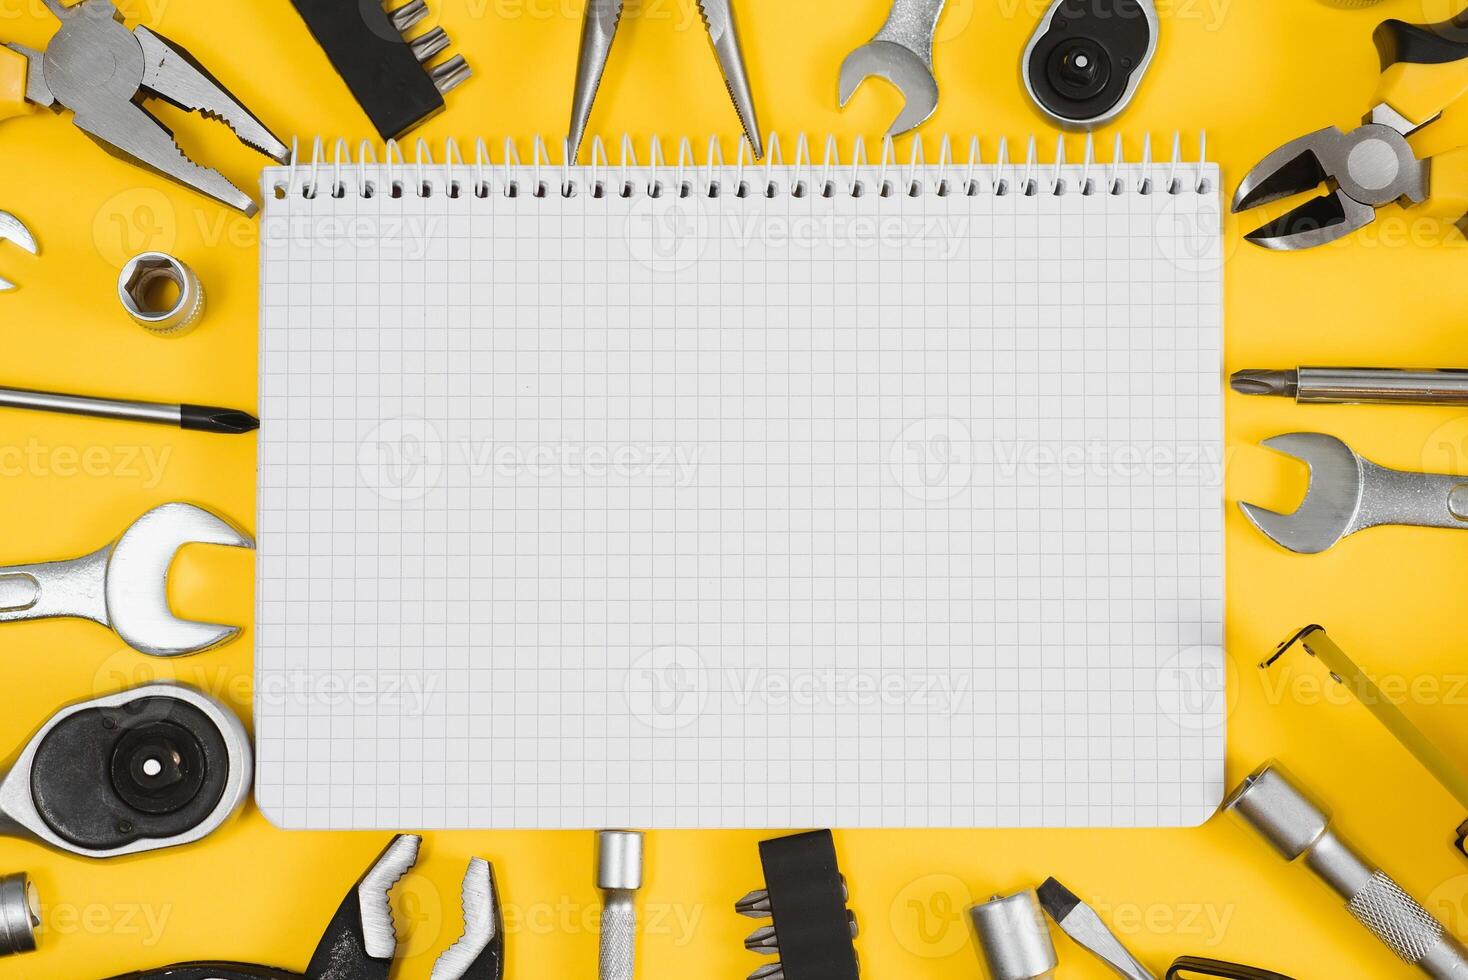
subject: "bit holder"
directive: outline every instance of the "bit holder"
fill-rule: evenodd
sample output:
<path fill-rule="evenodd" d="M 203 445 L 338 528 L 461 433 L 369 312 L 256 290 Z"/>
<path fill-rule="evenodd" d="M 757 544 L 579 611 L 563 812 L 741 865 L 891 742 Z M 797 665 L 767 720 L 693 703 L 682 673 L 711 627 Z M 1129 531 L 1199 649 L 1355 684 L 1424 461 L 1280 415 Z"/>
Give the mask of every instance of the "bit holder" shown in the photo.
<path fill-rule="evenodd" d="M 748 980 L 858 980 L 859 966 L 854 943 L 858 930 L 854 914 L 847 908 L 848 890 L 837 862 L 831 831 L 820 831 L 761 842 L 760 851 L 767 887 L 748 894 L 735 905 L 738 913 L 750 918 L 771 920 L 771 924 L 758 929 L 745 940 L 747 950 L 779 958 L 753 972 Z"/>
<path fill-rule="evenodd" d="M 430 64 L 448 51 L 452 41 L 440 26 L 409 39 L 408 34 L 423 23 L 429 13 L 425 0 L 414 0 L 390 10 L 372 0 L 292 0 L 296 8 L 337 71 L 384 139 L 399 139 L 445 108 L 445 94 L 469 78 L 472 70 L 461 54 Z"/>

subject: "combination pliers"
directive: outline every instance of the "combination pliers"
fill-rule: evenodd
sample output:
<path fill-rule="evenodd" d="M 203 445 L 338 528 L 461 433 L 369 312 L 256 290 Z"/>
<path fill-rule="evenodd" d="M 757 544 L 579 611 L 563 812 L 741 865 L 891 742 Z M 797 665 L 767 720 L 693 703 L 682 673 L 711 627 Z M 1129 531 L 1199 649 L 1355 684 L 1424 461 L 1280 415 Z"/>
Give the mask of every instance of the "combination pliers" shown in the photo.
<path fill-rule="evenodd" d="M 412 835 L 400 835 L 394 839 L 346 896 L 324 933 L 304 973 L 248 964 L 209 962 L 188 963 L 123 975 L 110 980 L 388 980 L 396 954 L 396 932 L 390 902 L 391 888 L 416 864 L 422 838 Z M 437 959 L 430 980 L 503 980 L 505 953 L 503 918 L 492 867 L 477 857 L 471 861 L 462 886 L 464 935 Z"/>
<path fill-rule="evenodd" d="M 11 43 L 0 49 L 0 120 L 35 106 L 72 111 L 77 126 L 112 155 L 160 174 L 252 216 L 258 209 L 253 199 L 217 171 L 192 162 L 174 140 L 172 132 L 142 106 L 147 98 L 158 97 L 185 111 L 196 111 L 226 123 L 242 142 L 281 164 L 289 160 L 290 150 L 216 80 L 189 52 L 144 26 L 128 29 L 112 0 L 86 0 L 69 7 L 60 0 L 42 0 L 62 24 L 42 52 Z"/>
<path fill-rule="evenodd" d="M 1420 26 L 1390 19 L 1377 27 L 1374 37 L 1384 72 L 1372 107 L 1361 126 L 1349 132 L 1331 126 L 1291 141 L 1268 155 L 1245 177 L 1232 203 L 1236 213 L 1326 186 L 1330 193 L 1307 202 L 1245 236 L 1250 242 L 1275 250 L 1300 250 L 1333 242 L 1373 222 L 1378 209 L 1397 202 L 1424 217 L 1446 220 L 1468 235 L 1468 137 L 1460 132 L 1468 101 L 1468 14 L 1466 10 L 1443 24 Z"/>

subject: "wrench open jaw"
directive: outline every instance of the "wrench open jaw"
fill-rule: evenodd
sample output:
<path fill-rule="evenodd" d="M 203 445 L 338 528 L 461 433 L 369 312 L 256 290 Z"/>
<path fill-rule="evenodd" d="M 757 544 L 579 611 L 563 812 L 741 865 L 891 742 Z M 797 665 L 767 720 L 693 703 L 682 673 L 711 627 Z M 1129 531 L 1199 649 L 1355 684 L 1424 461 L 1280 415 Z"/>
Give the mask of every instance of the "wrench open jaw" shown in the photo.
<path fill-rule="evenodd" d="M 1257 529 L 1286 549 L 1301 554 L 1320 554 L 1351 534 L 1368 528 L 1389 525 L 1468 529 L 1468 477 L 1410 473 L 1388 469 L 1364 459 L 1338 438 L 1320 433 L 1292 433 L 1265 440 L 1263 446 L 1306 463 L 1310 470 L 1310 483 L 1304 501 L 1294 513 L 1283 514 L 1241 501 L 1240 508 Z"/>
<path fill-rule="evenodd" d="M 886 23 L 871 41 L 854 50 L 845 60 L 840 70 L 839 85 L 840 105 L 844 108 L 864 82 L 873 76 L 882 77 L 896 87 L 905 99 L 905 106 L 886 134 L 895 137 L 918 127 L 932 116 L 938 106 L 939 90 L 933 68 L 933 48 L 937 25 L 947 0 L 895 0 Z"/>
<path fill-rule="evenodd" d="M 174 503 L 161 506 L 140 517 L 116 542 L 77 560 L 0 568 L 0 623 L 62 617 L 87 619 L 112 629 L 132 648 L 151 656 L 170 657 L 199 653 L 227 642 L 241 633 L 239 627 L 182 620 L 174 615 L 168 603 L 167 584 L 171 565 L 180 549 L 190 543 L 254 549 L 254 541 L 248 534 L 216 515 L 190 504 Z"/>
<path fill-rule="evenodd" d="M 1290 514 L 1283 514 L 1248 503 L 1240 502 L 1240 509 L 1255 527 L 1282 547 L 1301 554 L 1316 554 L 1327 550 L 1344 537 L 1363 528 L 1357 522 L 1361 509 L 1364 481 L 1362 475 L 1363 460 L 1338 438 L 1313 433 L 1294 433 L 1267 439 L 1263 446 L 1306 463 L 1310 470 L 1310 484 L 1300 508 Z"/>
<path fill-rule="evenodd" d="M 932 116 L 938 105 L 939 89 L 930 64 L 922 56 L 895 42 L 875 40 L 851 52 L 843 64 L 840 74 L 840 104 L 844 109 L 864 82 L 874 76 L 883 78 L 896 87 L 905 99 L 905 105 L 886 135 L 894 137 L 915 129 Z"/>

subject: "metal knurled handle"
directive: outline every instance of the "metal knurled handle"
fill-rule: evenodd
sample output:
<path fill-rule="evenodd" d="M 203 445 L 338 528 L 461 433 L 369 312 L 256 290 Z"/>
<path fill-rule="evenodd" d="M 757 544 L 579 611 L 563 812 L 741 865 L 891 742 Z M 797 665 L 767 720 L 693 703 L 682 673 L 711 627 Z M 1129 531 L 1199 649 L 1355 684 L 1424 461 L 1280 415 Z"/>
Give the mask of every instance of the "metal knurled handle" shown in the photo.
<path fill-rule="evenodd" d="M 629 893 L 625 897 L 608 897 L 602 913 L 600 940 L 600 980 L 633 980 L 636 930 L 636 910 Z"/>
<path fill-rule="evenodd" d="M 1383 872 L 1377 871 L 1368 884 L 1349 903 L 1348 908 L 1352 915 L 1408 964 L 1416 965 L 1424 956 L 1441 942 L 1444 934 L 1443 927 L 1424 909 Z"/>

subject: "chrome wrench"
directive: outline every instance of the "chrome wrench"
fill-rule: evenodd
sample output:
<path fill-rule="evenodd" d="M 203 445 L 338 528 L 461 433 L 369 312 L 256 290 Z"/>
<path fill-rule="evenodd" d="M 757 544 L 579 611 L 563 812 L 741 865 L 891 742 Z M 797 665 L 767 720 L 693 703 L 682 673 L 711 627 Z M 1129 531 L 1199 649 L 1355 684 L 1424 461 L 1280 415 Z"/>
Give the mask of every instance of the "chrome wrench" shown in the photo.
<path fill-rule="evenodd" d="M 847 57 L 840 71 L 840 104 L 844 108 L 864 81 L 875 75 L 886 79 L 900 91 L 907 101 L 886 135 L 895 137 L 916 128 L 932 116 L 938 105 L 939 91 L 933 67 L 933 48 L 937 24 L 947 0 L 895 0 L 886 23 L 870 42 L 858 48 Z"/>
<path fill-rule="evenodd" d="M 233 639 L 241 630 L 237 627 L 194 622 L 175 618 L 168 604 L 167 583 L 171 564 L 181 546 L 194 543 L 254 549 L 254 541 L 249 535 L 223 519 L 191 504 L 173 503 L 158 507 L 139 518 L 116 542 L 75 560 L 0 568 L 0 623 L 62 617 L 87 619 L 113 629 L 131 648 L 152 656 L 172 657 L 202 652 Z"/>
<path fill-rule="evenodd" d="M 1256 528 L 1283 547 L 1300 554 L 1315 554 L 1328 550 L 1346 536 L 1368 528 L 1386 525 L 1468 529 L 1468 477 L 1412 473 L 1386 469 L 1359 456 L 1338 438 L 1318 433 L 1293 433 L 1266 440 L 1263 446 L 1305 462 L 1310 468 L 1310 487 L 1300 507 L 1292 514 L 1282 514 L 1243 502 L 1239 507 Z"/>

